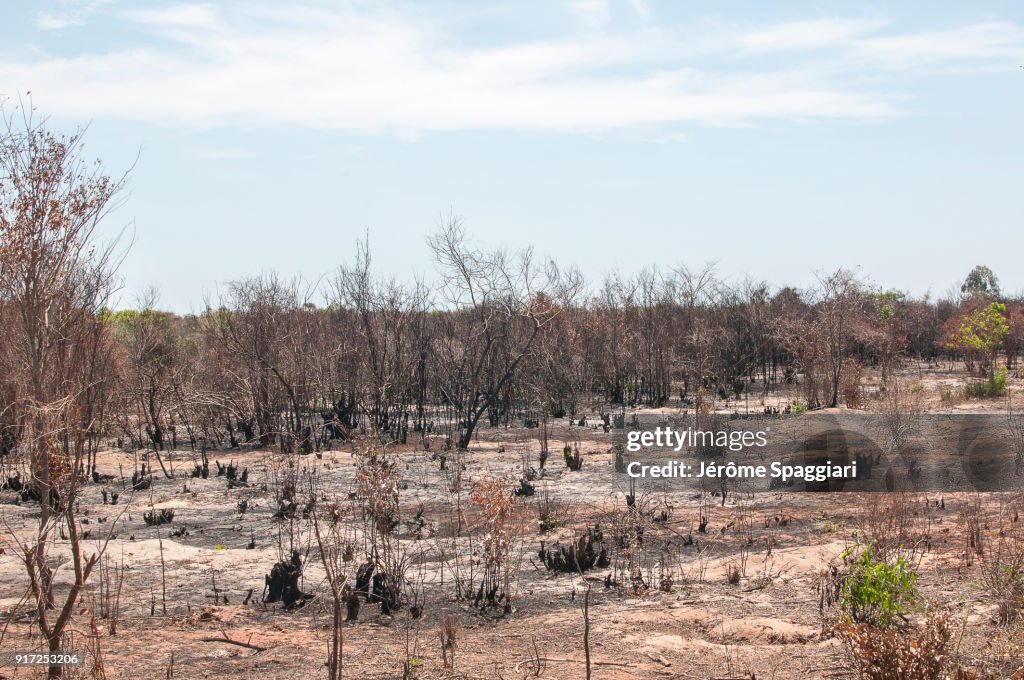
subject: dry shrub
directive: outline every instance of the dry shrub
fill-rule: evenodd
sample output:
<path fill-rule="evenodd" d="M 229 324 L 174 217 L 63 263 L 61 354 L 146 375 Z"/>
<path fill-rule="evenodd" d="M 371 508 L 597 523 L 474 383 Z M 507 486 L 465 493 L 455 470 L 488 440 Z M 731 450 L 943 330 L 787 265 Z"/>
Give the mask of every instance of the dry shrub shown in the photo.
<path fill-rule="evenodd" d="M 982 544 L 985 548 L 978 551 L 981 583 L 986 593 L 995 600 L 998 608 L 998 619 L 1000 624 L 1007 625 L 1017 620 L 1024 610 L 1024 538 L 1018 522 L 1005 522 L 1005 509 L 1001 513 L 994 537 Z"/>
<path fill-rule="evenodd" d="M 612 573 L 609 578 L 609 583 L 617 584 L 623 593 L 633 596 L 646 596 L 650 590 L 650 585 L 644 573 L 649 572 L 653 564 L 645 543 L 645 534 L 650 516 L 648 498 L 640 497 L 635 500 L 633 505 L 623 510 L 616 510 L 607 515 L 606 522 L 610 527 L 609 556 L 612 562 Z"/>
<path fill-rule="evenodd" d="M 514 526 L 516 503 L 513 484 L 509 480 L 490 477 L 474 482 L 470 501 L 482 511 L 486 532 L 483 539 L 484 572 L 476 598 L 478 606 L 497 606 L 504 599 L 504 613 L 511 613 L 512 577 L 517 565 L 513 564 L 514 549 L 516 544 Z"/>
<path fill-rule="evenodd" d="M 869 503 L 865 517 L 866 543 L 873 545 L 876 556 L 886 561 L 898 555 L 904 557 L 911 565 L 916 565 L 930 547 L 931 527 L 932 522 L 931 510 L 926 501 L 923 502 L 910 494 L 900 492 L 886 495 L 883 503 Z"/>
<path fill-rule="evenodd" d="M 368 544 L 367 553 L 370 561 L 363 565 L 363 576 L 371 585 L 367 591 L 367 602 L 379 602 L 382 614 L 389 614 L 402 605 L 405 575 L 409 566 L 409 558 L 396 530 L 401 523 L 400 490 L 402 486 L 401 475 L 394 461 L 378 451 L 368 449 L 358 453 L 356 468 L 359 510 L 357 516 L 362 518 L 364 538 Z"/>
<path fill-rule="evenodd" d="M 964 554 L 965 564 L 969 567 L 973 565 L 975 556 L 983 556 L 985 551 L 984 535 L 982 531 L 982 508 L 980 498 L 975 498 L 965 501 L 958 513 L 960 520 L 963 525 L 965 534 L 965 550 Z"/>
<path fill-rule="evenodd" d="M 863 367 L 861 363 L 857 358 L 852 357 L 845 360 L 843 368 L 842 383 L 840 389 L 842 399 L 849 408 L 858 408 L 862 406 L 863 402 L 861 384 L 863 376 Z"/>
<path fill-rule="evenodd" d="M 371 518 L 379 534 L 389 534 L 395 527 L 398 518 L 400 474 L 394 462 L 372 451 L 359 455 L 356 478 L 359 496 L 364 502 L 363 512 L 365 517 Z"/>
<path fill-rule="evenodd" d="M 736 563 L 731 563 L 726 566 L 726 582 L 730 585 L 738 585 L 741 577 L 741 571 L 740 566 Z"/>
<path fill-rule="evenodd" d="M 572 516 L 570 504 L 558 500 L 552 499 L 546 490 L 544 496 L 537 501 L 538 529 L 540 534 L 545 534 L 557 528 L 568 525 Z"/>
<path fill-rule="evenodd" d="M 847 647 L 861 673 L 861 677 L 867 680 L 936 680 L 959 676 L 952 671 L 953 661 L 949 648 L 951 633 L 947 620 L 941 615 L 928 616 L 923 625 L 910 630 L 877 627 L 867 624 L 842 623 L 835 629 Z"/>
<path fill-rule="evenodd" d="M 444 616 L 439 633 L 440 644 L 443 664 L 444 668 L 449 671 L 454 671 L 455 663 L 455 653 L 457 646 L 457 639 L 459 627 L 458 619 L 453 614 L 448 614 Z"/>

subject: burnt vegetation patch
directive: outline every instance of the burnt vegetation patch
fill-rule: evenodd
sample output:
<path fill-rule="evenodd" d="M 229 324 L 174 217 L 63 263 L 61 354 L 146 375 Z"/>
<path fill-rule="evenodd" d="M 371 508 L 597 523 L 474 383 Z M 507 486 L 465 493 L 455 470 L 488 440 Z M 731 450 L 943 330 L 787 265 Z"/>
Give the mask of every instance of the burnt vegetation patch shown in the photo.
<path fill-rule="evenodd" d="M 608 547 L 604 543 L 604 534 L 599 524 L 587 530 L 575 540 L 567 544 L 555 543 L 547 548 L 542 540 L 538 555 L 540 560 L 547 570 L 563 573 L 583 573 L 593 569 L 604 569 L 611 565 Z"/>
<path fill-rule="evenodd" d="M 264 580 L 263 602 L 267 604 L 280 602 L 286 610 L 303 606 L 313 595 L 302 591 L 300 583 L 303 573 L 303 563 L 299 552 L 294 549 L 288 559 L 283 559 L 274 564 Z"/>
<path fill-rule="evenodd" d="M 591 669 L 637 662 L 607 660 L 617 650 L 610 620 L 602 657 L 590 653 L 591 622 L 601 631 L 603 606 L 591 608 L 590 582 L 601 581 L 636 599 L 691 588 L 699 607 L 725 593 L 737 605 L 809 603 L 808 593 L 771 593 L 775 544 L 783 545 L 797 584 L 814 569 L 822 547 L 861 539 L 875 551 L 851 573 L 867 590 L 838 585 L 831 596 L 846 617 L 861 619 L 855 597 L 885 593 L 871 584 L 881 572 L 902 574 L 934 598 L 963 607 L 970 626 L 947 636 L 952 620 L 914 626 L 909 611 L 846 629 L 847 644 L 860 662 L 929 655 L 928 677 L 1020 677 L 1024 659 L 1016 627 L 1024 617 L 1024 539 L 1019 498 L 871 498 L 861 514 L 833 515 L 835 496 L 797 497 L 792 510 L 730 484 L 683 494 L 649 479 L 622 489 L 609 480 L 632 462 L 611 436 L 670 410 L 716 429 L 754 414 L 797 424 L 807 410 L 862 411 L 876 415 L 885 455 L 906 460 L 910 481 L 926 480 L 929 469 L 913 430 L 925 411 L 987 410 L 1009 434 L 995 446 L 974 447 L 961 470 L 980 485 L 1024 476 L 1024 420 L 1017 398 L 1024 383 L 1024 298 L 1003 293 L 992 270 L 978 266 L 946 300 L 881 289 L 855 272 L 839 268 L 801 290 L 680 267 L 585 282 L 581 273 L 531 254 L 481 247 L 453 215 L 427 241 L 439 275 L 407 283 L 375 274 L 365 241 L 329 282 L 305 283 L 270 272 L 237 278 L 195 315 L 164 312 L 153 294 L 131 309 L 114 309 L 119 252 L 95 234 L 125 184 L 82 158 L 81 133 L 57 134 L 21 104 L 0 122 L 0 491 L 3 495 L 0 596 L 9 608 L 0 635 L 52 654 L 87 646 L 90 677 L 103 677 L 107 650 L 136 662 L 143 647 L 114 634 L 122 585 L 161 639 L 181 622 L 230 627 L 229 613 L 310 636 L 287 644 L 327 650 L 327 677 L 416 677 L 503 677 L 589 677 Z M 570 580 L 581 595 L 582 630 L 536 630 L 560 650 L 541 651 L 546 641 L 479 631 L 495 621 L 527 627 L 552 591 Z M 194 551 L 258 549 L 277 553 L 234 553 L 206 596 Z M 832 657 L 831 645 L 819 645 L 790 677 L 872 666 Z M 373 648 L 350 673 L 344 662 L 344 631 L 373 628 Z M 172 524 L 186 515 L 191 525 L 144 532 L 159 539 L 132 544 L 137 492 L 151 498 L 141 518 L 149 528 Z M 694 670 L 693 677 L 747 677 L 729 650 L 712 674 Z M 499 653 L 475 653 L 458 669 L 456 655 L 483 640 L 501 640 Z M 267 647 L 225 634 L 207 641 L 261 654 Z M 881 454 L 859 459 L 865 477 L 885 475 Z M 110 569 L 107 550 L 123 550 L 122 566 Z M 212 655 L 203 659 L 201 673 L 220 673 Z M 282 607 L 249 607 L 263 579 L 262 602 Z M 259 674 L 232 657 L 235 675 Z M 660 673 L 675 662 L 649 654 Z M 686 660 L 692 646 L 664 652 Z M 174 678 L 173 657 L 162 672 L 148 674 Z M 298 675 L 321 666 L 304 658 Z M 724 450 L 686 451 L 718 458 Z M 554 583 L 540 596 L 537 581 Z"/>

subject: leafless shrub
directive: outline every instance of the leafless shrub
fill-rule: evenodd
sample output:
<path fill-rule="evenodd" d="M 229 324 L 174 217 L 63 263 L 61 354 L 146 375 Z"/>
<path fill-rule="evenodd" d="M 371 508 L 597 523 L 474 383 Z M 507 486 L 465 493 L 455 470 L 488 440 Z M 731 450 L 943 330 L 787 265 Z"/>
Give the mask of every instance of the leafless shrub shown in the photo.
<path fill-rule="evenodd" d="M 645 541 L 650 515 L 647 510 L 649 503 L 646 497 L 635 500 L 634 505 L 620 511 L 613 511 L 606 516 L 606 521 L 610 526 L 609 532 L 611 537 L 609 554 L 612 559 L 612 573 L 609 580 L 629 595 L 638 596 L 647 595 L 651 586 L 646 575 L 653 570 L 653 560 L 649 559 Z"/>
<path fill-rule="evenodd" d="M 311 518 L 321 561 L 326 573 L 326 578 L 331 595 L 332 610 L 331 627 L 332 632 L 327 665 L 329 680 L 340 680 L 343 676 L 344 642 L 344 632 L 343 607 L 352 621 L 358 616 L 358 598 L 347 589 L 348 572 L 351 553 L 351 545 L 344 533 L 343 521 L 344 515 L 343 506 L 337 501 L 330 503 L 317 504 L 311 514 Z"/>
<path fill-rule="evenodd" d="M 885 454 L 890 455 L 903 453 L 909 439 L 919 431 L 923 409 L 923 386 L 919 383 L 911 383 L 891 373 L 883 383 L 879 399 L 874 405 L 876 427 Z"/>
<path fill-rule="evenodd" d="M 985 536 L 982 530 L 982 504 L 980 498 L 974 497 L 964 501 L 958 513 L 960 521 L 964 529 L 964 560 L 967 567 L 973 566 L 975 556 L 983 556 L 985 552 Z"/>
<path fill-rule="evenodd" d="M 458 618 L 452 614 L 446 614 L 442 620 L 441 626 L 439 632 L 439 637 L 443 667 L 450 672 L 454 672 L 455 666 L 456 655 L 459 626 Z"/>
<path fill-rule="evenodd" d="M 478 568 L 477 560 L 472 557 L 476 551 L 476 538 L 473 531 L 465 532 L 467 520 L 464 511 L 461 456 L 462 452 L 454 451 L 459 470 L 453 472 L 450 465 L 445 473 L 449 482 L 458 481 L 454 484 L 450 483 L 444 487 L 445 497 L 444 514 L 438 531 L 435 536 L 435 550 L 443 570 L 442 581 L 445 573 L 451 577 L 455 600 L 462 600 L 473 596 L 473 590 Z"/>
<path fill-rule="evenodd" d="M 741 565 L 735 562 L 731 562 L 726 565 L 726 583 L 730 585 L 738 585 L 741 578 Z"/>
<path fill-rule="evenodd" d="M 1024 612 L 1024 535 L 1018 523 L 1007 521 L 1006 517 L 1009 509 L 1002 505 L 998 514 L 992 537 L 984 543 L 985 549 L 977 553 L 981 587 L 996 602 L 998 620 L 1001 625 L 1008 625 L 1019 619 Z"/>
<path fill-rule="evenodd" d="M 358 452 L 356 471 L 358 515 L 363 525 L 364 551 L 368 557 L 370 566 L 367 577 L 372 580 L 366 591 L 367 601 L 379 603 L 382 614 L 388 614 L 402 606 L 404 584 L 409 562 L 407 552 L 396 530 L 401 525 L 401 509 L 400 500 L 401 476 L 396 464 L 377 448 L 369 447 Z"/>
<path fill-rule="evenodd" d="M 872 544 L 878 558 L 887 561 L 896 554 L 902 556 L 912 565 L 916 565 L 931 546 L 931 532 L 933 520 L 933 509 L 930 504 L 907 493 L 897 492 L 883 496 L 880 502 L 869 503 L 863 520 L 866 537 L 865 543 Z"/>
<path fill-rule="evenodd" d="M 485 533 L 482 540 L 483 560 L 483 571 L 475 601 L 478 607 L 492 606 L 497 608 L 502 601 L 502 609 L 506 614 L 512 611 L 513 575 L 519 565 L 515 560 L 517 538 L 516 533 L 516 514 L 517 502 L 510 483 L 503 479 L 491 477 L 478 480 L 474 484 L 471 501 L 482 513 Z"/>
<path fill-rule="evenodd" d="M 116 635 L 120 611 L 120 598 L 125 576 L 125 566 L 123 556 L 119 564 L 112 565 L 108 555 L 104 555 L 100 563 L 100 578 L 98 584 L 99 589 L 98 598 L 98 611 L 101 619 L 107 620 L 107 631 L 110 636 Z"/>
<path fill-rule="evenodd" d="M 673 592 L 675 584 L 675 579 L 673 573 L 673 566 L 667 563 L 667 557 L 663 552 L 658 561 L 658 575 L 657 580 L 658 586 L 658 590 L 662 592 L 669 593 Z"/>

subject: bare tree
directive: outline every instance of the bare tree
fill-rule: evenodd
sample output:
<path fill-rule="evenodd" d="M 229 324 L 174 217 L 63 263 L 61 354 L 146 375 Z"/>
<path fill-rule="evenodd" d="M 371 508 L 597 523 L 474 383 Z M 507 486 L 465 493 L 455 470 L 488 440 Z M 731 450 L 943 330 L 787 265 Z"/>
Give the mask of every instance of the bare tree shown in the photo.
<path fill-rule="evenodd" d="M 830 382 L 828 401 L 829 406 L 838 406 L 841 386 L 843 365 L 846 358 L 851 336 L 852 317 L 857 311 L 863 286 L 860 280 L 849 270 L 839 269 L 829 275 L 819 275 L 818 301 L 815 307 L 815 325 L 823 341 Z"/>
<path fill-rule="evenodd" d="M 338 499 L 332 501 L 315 503 L 311 515 L 312 523 L 321 561 L 324 567 L 332 600 L 332 635 L 328 659 L 328 680 L 340 680 L 343 676 L 344 640 L 343 606 L 352 598 L 357 597 L 347 589 L 348 563 L 351 559 L 352 545 L 345 535 L 343 522 L 344 516 L 344 506 Z"/>
<path fill-rule="evenodd" d="M 171 406 L 178 393 L 179 375 L 186 363 L 183 354 L 185 348 L 179 335 L 177 320 L 173 315 L 155 310 L 156 300 L 155 292 L 150 292 L 140 302 L 140 310 L 128 310 L 111 314 L 110 319 L 124 353 L 124 394 L 131 403 L 125 403 L 125 415 L 133 413 L 140 429 L 144 426 L 146 438 L 156 454 L 165 449 L 167 432 L 174 427 L 170 411 Z"/>
<path fill-rule="evenodd" d="M 419 325 L 429 300 L 426 287 L 420 283 L 408 288 L 394 280 L 380 281 L 373 276 L 368 241 L 359 243 L 354 264 L 340 268 L 332 284 L 331 304 L 352 313 L 352 320 L 363 351 L 358 353 L 363 360 L 356 362 L 357 378 L 356 399 L 367 406 L 372 427 L 377 431 L 388 433 L 393 440 L 405 443 L 411 406 L 414 401 L 421 421 L 423 414 L 425 367 L 420 364 L 426 361 L 417 338 Z"/>
<path fill-rule="evenodd" d="M 313 353 L 309 344 L 315 336 L 312 327 L 315 313 L 309 306 L 309 292 L 304 290 L 299 280 L 284 281 L 272 272 L 232 282 L 217 309 L 208 307 L 205 317 L 205 329 L 219 351 L 226 352 L 219 363 L 227 365 L 235 397 L 233 401 L 243 409 L 242 426 L 251 433 L 254 427 L 258 430 L 260 444 L 269 445 L 277 437 L 282 452 L 293 452 L 298 441 L 306 451 L 311 443 L 303 428 L 307 417 Z"/>
<path fill-rule="evenodd" d="M 562 272 L 551 260 L 538 264 L 530 249 L 513 256 L 503 251 L 484 252 L 471 245 L 459 220 L 452 217 L 428 242 L 441 268 L 444 292 L 452 309 L 441 317 L 442 333 L 436 338 L 434 355 L 439 363 L 438 387 L 444 400 L 454 408 L 459 420 L 458 448 L 467 448 L 482 415 L 490 408 L 496 408 L 500 396 L 518 374 L 524 361 L 529 356 L 542 329 L 562 312 L 561 301 L 572 298 L 582 282 L 576 271 Z"/>
<path fill-rule="evenodd" d="M 38 613 L 37 622 L 51 652 L 59 652 L 78 597 L 103 549 L 84 557 L 74 511 L 86 433 L 92 430 L 92 422 L 82 422 L 94 387 L 108 378 L 95 370 L 97 360 L 109 353 L 109 339 L 99 316 L 113 290 L 116 265 L 116 240 L 104 245 L 95 237 L 99 223 L 115 207 L 126 178 L 113 179 L 98 165 L 83 160 L 82 129 L 65 136 L 50 131 L 28 106 L 20 105 L 4 115 L 0 138 L 0 302 L 7 310 L 6 339 L 12 364 L 5 367 L 16 387 L 16 401 L 23 418 L 22 444 L 31 459 L 31 489 L 40 500 L 41 510 L 36 539 L 22 549 Z M 52 566 L 46 553 L 55 527 L 62 523 L 67 526 L 74 580 L 55 619 L 48 612 L 56 606 Z M 51 666 L 50 677 L 59 677 L 61 667 Z"/>

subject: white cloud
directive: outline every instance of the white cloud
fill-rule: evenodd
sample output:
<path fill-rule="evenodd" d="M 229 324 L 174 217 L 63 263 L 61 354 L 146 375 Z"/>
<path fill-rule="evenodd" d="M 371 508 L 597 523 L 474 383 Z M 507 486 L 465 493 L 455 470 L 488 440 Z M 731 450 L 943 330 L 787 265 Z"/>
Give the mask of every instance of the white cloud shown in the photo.
<path fill-rule="evenodd" d="M 187 27 L 192 28 L 212 28 L 217 24 L 218 16 L 216 9 L 208 5 L 199 5 L 185 4 L 167 7 L 157 8 L 134 9 L 125 11 L 124 16 L 140 23 L 147 24 L 158 27 L 175 28 Z"/>
<path fill-rule="evenodd" d="M 911 69 L 938 63 L 980 63 L 986 61 L 1003 61 L 1024 58 L 1024 28 L 1008 22 L 984 22 L 948 29 L 899 34 L 879 35 L 880 31 L 889 27 L 889 22 L 883 20 L 820 19 L 787 23 L 764 30 L 747 33 L 742 42 L 748 50 L 759 52 L 813 50 L 829 50 L 836 55 L 868 60 L 871 66 L 889 69 Z"/>
<path fill-rule="evenodd" d="M 643 21 L 648 21 L 651 17 L 651 10 L 649 5 L 646 0 L 629 0 L 629 6 L 636 16 Z"/>
<path fill-rule="evenodd" d="M 36 27 L 42 30 L 59 30 L 71 27 L 83 26 L 87 24 L 88 18 L 104 6 L 110 4 L 111 0 L 61 0 L 54 9 L 39 11 L 36 15 Z"/>
<path fill-rule="evenodd" d="M 605 28 L 609 24 L 611 17 L 611 8 L 608 0 L 569 0 L 569 9 L 586 28 L 594 30 Z"/>
<path fill-rule="evenodd" d="M 856 20 L 832 18 L 789 22 L 763 30 L 754 31 L 744 36 L 743 43 L 746 48 L 755 51 L 789 51 L 841 46 L 858 36 L 885 26 L 886 22 L 878 20 Z"/>
<path fill-rule="evenodd" d="M 1024 28 L 1005 22 L 986 22 L 945 30 L 906 35 L 869 37 L 858 41 L 854 47 L 863 54 L 875 58 L 890 68 L 909 68 L 950 61 L 975 62 L 988 59 L 1013 64 L 1024 58 Z"/>
<path fill-rule="evenodd" d="M 51 12 L 44 11 L 37 14 L 36 21 L 36 26 L 43 30 L 57 30 L 73 26 L 80 26 L 85 24 L 84 18 L 70 14 L 66 14 L 62 15 Z"/>
<path fill-rule="evenodd" d="M 1021 28 L 1010 24 L 981 24 L 938 33 L 880 35 L 881 22 L 835 19 L 790 23 L 751 32 L 728 27 L 713 32 L 662 27 L 615 32 L 612 27 L 594 34 L 470 47 L 449 33 L 445 24 L 370 5 L 286 8 L 250 3 L 214 7 L 194 4 L 126 11 L 118 15 L 132 30 L 154 32 L 165 41 L 159 47 L 99 48 L 70 57 L 0 60 L 0 91 L 34 91 L 40 107 L 86 119 L 109 118 L 198 127 L 230 125 L 302 127 L 353 132 L 387 132 L 409 138 L 432 130 L 511 129 L 578 132 L 676 124 L 744 125 L 766 120 L 877 119 L 896 115 L 902 93 L 863 89 L 864 64 L 848 57 L 856 54 L 886 68 L 910 67 L 926 59 L 981 64 L 1021 49 Z M 787 67 L 765 67 L 757 53 L 814 49 L 841 66 L 821 70 L 811 58 Z M 606 2 L 586 3 L 592 21 L 605 21 Z"/>

